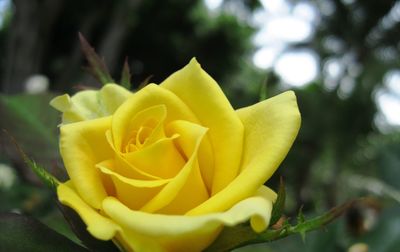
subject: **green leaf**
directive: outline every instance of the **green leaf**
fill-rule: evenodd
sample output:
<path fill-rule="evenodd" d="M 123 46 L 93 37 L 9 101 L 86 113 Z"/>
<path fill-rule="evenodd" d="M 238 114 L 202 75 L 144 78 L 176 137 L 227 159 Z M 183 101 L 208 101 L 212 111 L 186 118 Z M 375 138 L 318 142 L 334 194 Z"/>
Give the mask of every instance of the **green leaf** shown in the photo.
<path fill-rule="evenodd" d="M 285 186 L 282 176 L 280 179 L 280 183 L 276 201 L 275 202 L 273 205 L 273 208 L 271 214 L 270 226 L 274 225 L 281 217 L 284 209 L 285 201 L 286 197 Z"/>
<path fill-rule="evenodd" d="M 61 183 L 45 169 L 41 166 L 37 164 L 34 160 L 30 159 L 22 149 L 14 138 L 6 131 L 4 132 L 9 136 L 11 140 L 14 144 L 21 157 L 27 166 L 40 178 L 43 183 L 54 191 L 56 191 L 57 186 Z"/>
<path fill-rule="evenodd" d="M 108 83 L 114 83 L 114 81 L 111 76 L 106 65 L 103 60 L 99 57 L 95 51 L 90 45 L 81 33 L 79 33 L 79 38 L 81 46 L 82 51 L 86 57 L 87 60 L 89 64 L 88 71 L 92 74 L 94 78 L 104 85 Z"/>
<path fill-rule="evenodd" d="M 57 126 L 59 119 L 59 114 L 49 106 L 49 101 L 56 95 L 50 94 L 45 94 L 33 95 L 23 94 L 11 96 L 0 95 L 0 127 L 10 132 L 19 142 L 23 142 L 24 150 L 27 144 L 31 151 L 38 153 L 44 150 L 55 147 L 55 152 L 57 152 L 58 143 L 57 140 Z"/>
<path fill-rule="evenodd" d="M 51 252 L 49 251 L 67 252 L 71 251 L 78 252 L 88 252 L 88 250 L 80 246 L 34 219 L 30 217 L 13 213 L 6 213 L 4 214 L 0 214 L 0 251 L 25 252 L 25 251 L 34 252 Z"/>
<path fill-rule="evenodd" d="M 60 116 L 58 112 L 49 106 L 49 101 L 56 95 L 52 94 L 47 93 L 36 95 L 23 94 L 10 96 L 0 95 L 0 159 L 9 160 L 9 162 L 18 165 L 22 170 L 20 174 L 27 180 L 31 182 L 37 182 L 33 180 L 34 175 L 22 164 L 25 162 L 8 136 L 1 130 L 4 129 L 15 139 L 18 144 L 30 158 L 41 164 L 45 167 L 51 169 L 51 173 L 55 174 L 61 179 L 66 177 L 65 171 L 55 166 L 60 159 L 58 148 L 58 130 L 57 126 L 60 120 Z"/>
<path fill-rule="evenodd" d="M 129 65 L 126 57 L 124 64 L 121 76 L 120 86 L 121 85 L 127 89 L 130 90 L 132 85 L 131 82 L 131 75 Z"/>
<path fill-rule="evenodd" d="M 64 205 L 59 202 L 57 202 L 58 207 L 64 216 L 70 226 L 71 229 L 78 238 L 88 248 L 92 251 L 101 252 L 113 252 L 113 251 L 117 252 L 120 250 L 116 246 L 112 241 L 104 241 L 95 239 L 87 230 L 87 227 L 76 212 L 72 209 Z"/>

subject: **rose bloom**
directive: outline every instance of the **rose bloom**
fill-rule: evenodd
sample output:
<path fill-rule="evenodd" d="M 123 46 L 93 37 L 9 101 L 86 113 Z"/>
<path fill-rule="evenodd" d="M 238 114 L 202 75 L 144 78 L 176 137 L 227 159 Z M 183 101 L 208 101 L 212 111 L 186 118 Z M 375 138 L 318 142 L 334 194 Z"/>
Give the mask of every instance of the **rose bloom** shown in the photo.
<path fill-rule="evenodd" d="M 201 251 L 214 241 L 224 226 L 233 226 L 248 221 L 256 233 L 268 228 L 275 193 L 263 184 L 270 178 L 288 152 L 299 130 L 300 117 L 294 93 L 290 91 L 242 109 L 234 110 L 216 82 L 202 69 L 196 59 L 192 59 L 189 64 L 169 77 L 159 85 L 151 84 L 134 93 L 114 84 L 108 84 L 98 91 L 82 91 L 71 97 L 64 95 L 54 98 L 50 105 L 63 112 L 63 122 L 60 128 L 60 152 L 70 179 L 57 187 L 58 200 L 76 211 L 85 223 L 90 234 L 101 240 L 112 240 L 127 251 Z"/>

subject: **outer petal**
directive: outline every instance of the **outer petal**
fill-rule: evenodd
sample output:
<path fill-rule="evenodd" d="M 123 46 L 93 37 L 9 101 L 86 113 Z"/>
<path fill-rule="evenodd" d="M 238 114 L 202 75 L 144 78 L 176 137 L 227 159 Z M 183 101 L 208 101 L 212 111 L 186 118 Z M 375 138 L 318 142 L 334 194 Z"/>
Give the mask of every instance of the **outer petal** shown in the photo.
<path fill-rule="evenodd" d="M 275 202 L 277 198 L 277 194 L 271 189 L 268 187 L 264 185 L 262 185 L 257 191 L 256 195 L 259 196 L 261 196 L 273 202 Z"/>
<path fill-rule="evenodd" d="M 250 219 L 253 229 L 259 232 L 265 229 L 269 223 L 272 206 L 271 201 L 260 196 L 256 196 L 243 200 L 227 211 L 223 213 L 217 213 L 199 216 L 185 216 L 154 214 L 131 210 L 125 206 L 116 199 L 111 197 L 106 198 L 103 203 L 103 209 L 107 215 L 122 227 L 123 232 L 122 236 L 125 244 L 129 244 L 130 248 L 135 251 L 200 251 L 209 246 L 216 237 L 223 226 L 234 226 Z"/>
<path fill-rule="evenodd" d="M 209 135 L 214 151 L 215 166 L 212 189 L 213 194 L 219 191 L 232 181 L 238 174 L 242 151 L 243 131 L 243 126 L 241 122 L 217 83 L 203 70 L 194 57 L 187 66 L 172 75 L 159 85 L 173 92 L 193 111 L 203 126 L 209 128 Z"/>
<path fill-rule="evenodd" d="M 67 182 L 58 186 L 57 191 L 58 198 L 61 203 L 70 207 L 76 211 L 80 216 L 87 226 L 87 230 L 96 238 L 102 240 L 109 240 L 113 238 L 118 230 L 121 228 L 111 220 L 103 216 L 96 211 L 84 202 L 78 195 L 70 181 Z"/>
<path fill-rule="evenodd" d="M 121 104 L 125 102 L 129 97 L 133 96 L 133 93 L 123 87 L 119 85 L 113 84 L 106 84 L 100 89 L 99 96 L 102 112 L 105 116 L 113 114 L 118 108 Z"/>
<path fill-rule="evenodd" d="M 102 201 L 106 196 L 106 192 L 101 178 L 100 173 L 96 167 L 96 164 L 104 160 L 110 159 L 114 154 L 107 141 L 105 135 L 106 130 L 111 126 L 111 117 L 104 117 L 98 119 L 73 123 L 61 126 L 60 131 L 60 150 L 63 161 L 69 176 L 77 191 L 86 202 L 93 207 L 99 209 Z"/>
<path fill-rule="evenodd" d="M 92 90 L 88 90 L 79 92 L 72 97 L 66 94 L 55 97 L 50 103 L 51 106 L 63 113 L 62 120 L 63 124 L 93 119 L 110 115 L 129 97 L 133 94 L 121 86 L 114 84 L 108 84 L 98 91 Z"/>
<path fill-rule="evenodd" d="M 241 168 L 241 172 L 235 180 L 220 192 L 199 206 L 186 213 L 189 215 L 197 215 L 219 211 L 223 211 L 243 199 L 252 196 L 259 187 L 273 174 L 288 152 L 298 132 L 301 120 L 294 93 L 289 91 L 249 107 L 238 110 L 237 112 L 245 127 L 245 133 L 243 155 Z"/>

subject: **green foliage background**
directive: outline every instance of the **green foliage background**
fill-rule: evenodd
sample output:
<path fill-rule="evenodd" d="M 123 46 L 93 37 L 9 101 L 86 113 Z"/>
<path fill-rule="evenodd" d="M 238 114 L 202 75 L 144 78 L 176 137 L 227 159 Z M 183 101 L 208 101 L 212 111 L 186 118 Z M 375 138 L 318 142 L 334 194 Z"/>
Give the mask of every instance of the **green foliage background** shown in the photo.
<path fill-rule="evenodd" d="M 80 31 L 104 58 L 114 79 L 118 79 L 125 56 L 130 64 L 134 88 L 151 75 L 150 81 L 157 83 L 187 63 L 195 55 L 206 70 L 218 81 L 235 108 L 254 104 L 262 97 L 270 97 L 287 88 L 273 71 L 262 71 L 251 64 L 251 55 L 256 50 L 251 41 L 257 29 L 230 11 L 210 13 L 202 1 L 157 1 L 123 0 L 117 1 L 13 0 L 0 31 L 0 51 L 4 56 L 0 62 L 0 127 L 9 131 L 0 135 L 0 163 L 12 166 L 17 177 L 11 188 L 0 188 L 0 212 L 15 211 L 32 215 L 69 237 L 73 237 L 55 206 L 53 197 L 26 167 L 10 141 L 8 134 L 13 135 L 25 152 L 62 181 L 66 178 L 57 149 L 57 126 L 59 118 L 56 112 L 48 106 L 48 102 L 54 95 L 64 92 L 75 92 L 78 85 L 99 86 L 81 68 L 85 63 L 79 48 L 77 32 Z M 287 50 L 312 49 L 318 54 L 321 70 L 329 59 L 350 59 L 346 64 L 344 78 L 356 67 L 360 71 L 354 76 L 355 88 L 344 97 L 338 85 L 330 90 L 325 87 L 326 73 L 321 71 L 318 79 L 308 85 L 295 90 L 302 115 L 302 128 L 290 153 L 268 185 L 277 190 L 280 174 L 285 178 L 287 195 L 286 215 L 294 217 L 301 206 L 306 215 L 312 216 L 349 199 L 361 196 L 371 197 L 366 203 L 355 206 L 340 220 L 326 229 L 307 235 L 305 243 L 298 237 L 291 237 L 284 240 L 242 249 L 242 251 L 345 251 L 355 242 L 363 242 L 369 245 L 370 251 L 394 251 L 399 246 L 400 226 L 400 130 L 392 125 L 379 130 L 374 121 L 378 111 L 375 96 L 376 90 L 385 89 L 383 78 L 388 71 L 400 68 L 399 55 L 400 25 L 396 18 L 393 26 L 382 25 L 382 19 L 388 18 L 397 1 L 356 0 L 352 1 L 329 0 L 324 2 L 334 7 L 332 13 L 324 15 L 322 2 L 309 0 L 321 14 L 313 38 L 303 42 L 290 44 Z M 38 72 L 50 78 L 50 90 L 47 94 L 31 95 L 23 93 L 26 78 Z M 239 4 L 245 13 L 252 15 L 261 5 L 257 0 L 224 0 L 223 6 Z M 340 41 L 341 49 L 335 51 L 325 45 L 328 39 Z M 291 7 L 300 1 L 288 1 Z"/>

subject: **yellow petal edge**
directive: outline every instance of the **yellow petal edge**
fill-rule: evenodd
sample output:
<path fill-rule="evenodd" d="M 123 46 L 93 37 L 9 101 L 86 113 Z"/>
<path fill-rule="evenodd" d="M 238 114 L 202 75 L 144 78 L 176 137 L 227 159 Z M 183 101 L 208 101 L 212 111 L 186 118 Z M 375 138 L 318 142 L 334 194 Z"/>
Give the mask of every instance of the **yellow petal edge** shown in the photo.
<path fill-rule="evenodd" d="M 270 216 L 272 209 L 272 204 L 271 197 L 275 197 L 274 193 L 268 189 L 264 189 L 267 193 L 260 193 L 256 196 L 250 197 L 238 203 L 225 212 L 209 214 L 200 216 L 167 215 L 157 214 L 153 214 L 131 210 L 114 197 L 106 197 L 103 202 L 103 206 L 104 216 L 96 211 L 84 202 L 77 194 L 70 182 L 67 182 L 58 186 L 57 192 L 60 202 L 70 207 L 76 211 L 87 225 L 87 230 L 95 237 L 102 240 L 108 240 L 117 237 L 122 238 L 122 243 L 128 246 L 128 251 L 201 251 L 211 244 L 220 232 L 223 226 L 233 226 L 250 220 L 253 229 L 257 232 L 263 231 L 269 224 Z"/>
<path fill-rule="evenodd" d="M 96 238 L 102 240 L 109 240 L 113 238 L 120 229 L 120 227 L 111 220 L 107 218 L 100 214 L 86 203 L 82 200 L 76 192 L 70 180 L 65 183 L 61 184 L 57 187 L 57 192 L 58 198 L 61 203 L 70 207 L 76 211 L 87 226 L 87 230 Z"/>
<path fill-rule="evenodd" d="M 199 215 L 221 211 L 225 211 L 239 201 L 252 196 L 260 186 L 264 184 L 272 175 L 286 156 L 296 137 L 299 129 L 301 120 L 294 92 L 289 91 L 253 105 L 236 111 L 238 115 L 245 127 L 245 131 L 241 171 L 239 175 L 226 187 L 218 193 L 202 204 L 188 212 L 187 215 Z"/>

